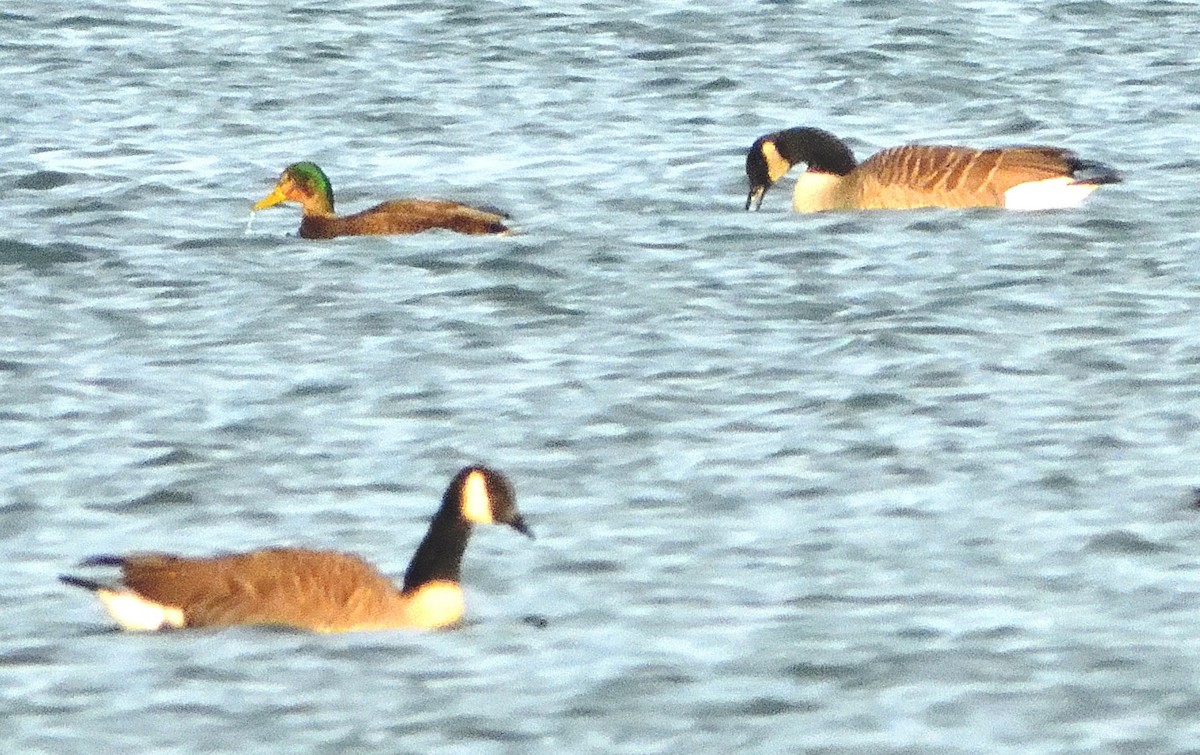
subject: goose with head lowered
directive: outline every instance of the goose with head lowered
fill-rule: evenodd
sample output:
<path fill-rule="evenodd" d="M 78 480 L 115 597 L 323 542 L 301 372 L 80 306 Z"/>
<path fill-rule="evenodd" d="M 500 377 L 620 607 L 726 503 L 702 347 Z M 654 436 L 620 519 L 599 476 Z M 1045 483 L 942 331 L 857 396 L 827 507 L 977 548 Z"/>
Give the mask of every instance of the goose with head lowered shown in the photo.
<path fill-rule="evenodd" d="M 808 166 L 795 183 L 792 208 L 798 213 L 831 210 L 997 207 L 1018 210 L 1058 209 L 1077 206 L 1100 185 L 1121 182 L 1120 174 L 1105 164 L 1082 159 L 1068 149 L 1045 146 L 1024 146 L 984 149 L 950 146 L 912 144 L 881 150 L 859 164 L 845 142 L 824 129 L 799 127 L 764 135 L 755 141 L 746 157 L 746 171 L 750 184 L 745 210 L 758 209 L 767 190 L 797 163 Z"/>
<path fill-rule="evenodd" d="M 457 624 L 465 611 L 460 579 L 460 564 L 474 524 L 503 523 L 530 537 L 534 536 L 517 510 L 511 485 L 498 471 L 472 465 L 458 472 L 451 482 L 423 540 L 417 548 L 400 588 L 363 559 L 349 553 L 291 548 L 274 548 L 214 557 L 188 557 L 156 553 L 122 556 L 96 556 L 81 562 L 80 567 L 119 567 L 122 579 L 112 585 L 73 575 L 60 576 L 62 582 L 92 591 L 123 629 L 147 631 L 184 627 L 277 626 L 320 632 L 441 628 Z"/>

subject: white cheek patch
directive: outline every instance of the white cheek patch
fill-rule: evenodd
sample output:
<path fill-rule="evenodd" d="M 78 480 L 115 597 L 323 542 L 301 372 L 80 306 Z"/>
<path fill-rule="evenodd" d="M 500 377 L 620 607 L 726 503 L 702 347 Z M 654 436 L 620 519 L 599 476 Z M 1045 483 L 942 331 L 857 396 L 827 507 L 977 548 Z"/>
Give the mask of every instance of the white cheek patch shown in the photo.
<path fill-rule="evenodd" d="M 768 176 L 772 183 L 777 181 L 790 170 L 791 164 L 779 152 L 774 142 L 766 141 L 761 145 L 761 150 L 768 167 Z"/>
<path fill-rule="evenodd" d="M 185 618 L 182 609 L 162 605 L 147 600 L 129 591 L 118 592 L 110 590 L 98 590 L 97 596 L 108 612 L 124 629 L 132 631 L 154 631 L 164 628 L 182 628 L 185 624 Z"/>
<path fill-rule="evenodd" d="M 471 522 L 478 524 L 487 524 L 493 522 L 490 499 L 484 474 L 478 471 L 472 471 L 468 476 L 463 486 L 461 506 L 464 518 Z"/>
<path fill-rule="evenodd" d="M 1068 177 L 1055 178 L 1018 184 L 1005 192 L 1004 208 L 1012 210 L 1033 210 L 1073 208 L 1079 206 L 1085 198 L 1098 188 L 1099 184 L 1079 183 Z"/>

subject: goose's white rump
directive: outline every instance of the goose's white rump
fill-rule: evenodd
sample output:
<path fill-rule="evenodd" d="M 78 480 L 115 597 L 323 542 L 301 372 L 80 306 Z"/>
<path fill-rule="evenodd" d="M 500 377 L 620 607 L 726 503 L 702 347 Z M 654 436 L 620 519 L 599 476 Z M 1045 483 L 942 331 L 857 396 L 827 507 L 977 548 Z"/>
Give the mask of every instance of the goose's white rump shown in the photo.
<path fill-rule="evenodd" d="M 1098 188 L 1100 184 L 1090 183 L 1081 183 L 1067 177 L 1061 177 L 1019 184 L 1004 192 L 1004 205 L 1005 209 L 1024 211 L 1055 209 L 1067 209 L 1077 207 Z"/>

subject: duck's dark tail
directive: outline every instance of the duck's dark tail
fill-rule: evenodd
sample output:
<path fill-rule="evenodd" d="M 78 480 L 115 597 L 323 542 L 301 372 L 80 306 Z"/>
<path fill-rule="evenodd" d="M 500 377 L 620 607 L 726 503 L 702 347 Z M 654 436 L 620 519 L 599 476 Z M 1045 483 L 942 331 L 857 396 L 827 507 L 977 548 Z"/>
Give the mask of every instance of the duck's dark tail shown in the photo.
<path fill-rule="evenodd" d="M 99 567 L 123 567 L 125 563 L 125 557 L 104 554 L 89 557 L 81 561 L 78 566 L 82 568 Z M 111 586 L 97 581 L 71 575 L 60 575 L 59 580 L 65 584 L 82 588 L 93 592 L 103 589 L 110 589 Z"/>
<path fill-rule="evenodd" d="M 65 584 L 82 588 L 94 592 L 108 588 L 104 584 L 96 581 L 70 575 L 60 575 L 59 580 Z"/>

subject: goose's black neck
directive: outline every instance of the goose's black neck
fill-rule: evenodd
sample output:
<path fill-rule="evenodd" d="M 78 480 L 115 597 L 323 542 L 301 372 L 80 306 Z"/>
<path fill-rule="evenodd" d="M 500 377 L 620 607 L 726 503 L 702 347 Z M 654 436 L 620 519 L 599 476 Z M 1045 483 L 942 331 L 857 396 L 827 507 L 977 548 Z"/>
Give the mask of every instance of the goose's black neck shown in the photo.
<path fill-rule="evenodd" d="M 472 524 L 463 518 L 456 500 L 446 500 L 433 518 L 430 527 L 415 553 L 406 571 L 402 590 L 407 592 L 431 581 L 439 580 L 459 582 L 461 563 L 472 529 Z M 447 492 L 447 499 L 454 494 L 452 490 Z"/>
<path fill-rule="evenodd" d="M 773 138 L 775 146 L 780 155 L 790 164 L 805 163 L 810 171 L 829 173 L 837 175 L 845 175 L 853 171 L 857 164 L 854 154 L 843 141 L 828 131 L 810 127 L 799 127 L 778 132 Z"/>

